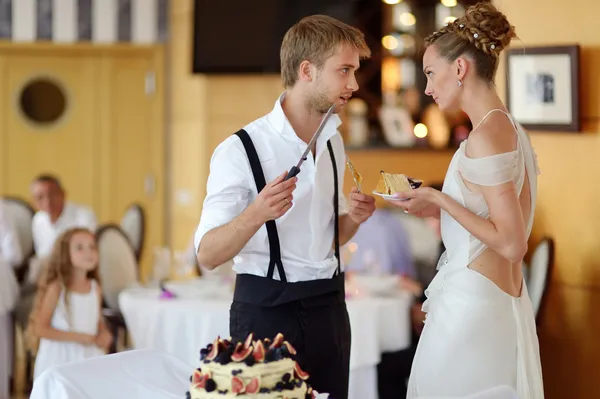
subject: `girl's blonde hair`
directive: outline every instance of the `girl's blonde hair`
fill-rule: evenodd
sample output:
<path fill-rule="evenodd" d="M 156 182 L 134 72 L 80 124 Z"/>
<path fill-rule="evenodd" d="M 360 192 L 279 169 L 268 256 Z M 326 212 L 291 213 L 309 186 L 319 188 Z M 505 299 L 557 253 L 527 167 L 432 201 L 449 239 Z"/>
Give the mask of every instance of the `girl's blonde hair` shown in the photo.
<path fill-rule="evenodd" d="M 39 338 L 35 333 L 35 324 L 37 321 L 37 316 L 43 300 L 49 286 L 54 282 L 58 281 L 64 293 L 65 304 L 67 308 L 67 314 L 69 313 L 68 292 L 70 279 L 72 275 L 73 266 L 70 255 L 70 244 L 72 237 L 80 233 L 85 233 L 94 237 L 94 234 L 89 230 L 85 228 L 74 228 L 68 230 L 61 234 L 54 244 L 51 256 L 42 267 L 40 273 L 37 284 L 37 290 L 32 310 L 30 314 L 26 334 L 27 342 L 30 349 L 35 353 L 39 344 Z M 97 266 L 96 268 L 88 272 L 88 277 L 99 282 Z"/>

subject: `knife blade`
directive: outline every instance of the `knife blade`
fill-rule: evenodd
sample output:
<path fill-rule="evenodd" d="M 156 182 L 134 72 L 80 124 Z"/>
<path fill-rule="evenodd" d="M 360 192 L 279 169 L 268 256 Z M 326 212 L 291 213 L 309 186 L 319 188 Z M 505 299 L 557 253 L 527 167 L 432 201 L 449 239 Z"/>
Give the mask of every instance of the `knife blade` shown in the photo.
<path fill-rule="evenodd" d="M 302 156 L 296 165 L 291 168 L 286 177 L 285 180 L 287 180 L 295 176 L 300 173 L 300 169 L 302 165 L 307 158 L 308 154 L 311 150 L 318 137 L 319 137 L 327 121 L 332 115 L 336 105 L 333 104 L 326 113 L 323 117 L 319 126 L 308 144 L 308 145 Z"/>

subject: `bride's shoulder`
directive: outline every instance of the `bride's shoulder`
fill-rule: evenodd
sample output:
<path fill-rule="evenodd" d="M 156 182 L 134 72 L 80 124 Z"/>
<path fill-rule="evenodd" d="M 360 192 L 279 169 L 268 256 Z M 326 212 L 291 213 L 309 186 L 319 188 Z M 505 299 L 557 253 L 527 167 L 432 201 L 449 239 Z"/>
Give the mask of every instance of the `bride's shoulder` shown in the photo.
<path fill-rule="evenodd" d="M 517 146 L 517 136 L 513 124 L 507 116 L 499 112 L 491 115 L 476 129 L 471 132 L 465 145 L 465 155 L 470 158 L 483 158 L 491 156 L 515 151 Z"/>

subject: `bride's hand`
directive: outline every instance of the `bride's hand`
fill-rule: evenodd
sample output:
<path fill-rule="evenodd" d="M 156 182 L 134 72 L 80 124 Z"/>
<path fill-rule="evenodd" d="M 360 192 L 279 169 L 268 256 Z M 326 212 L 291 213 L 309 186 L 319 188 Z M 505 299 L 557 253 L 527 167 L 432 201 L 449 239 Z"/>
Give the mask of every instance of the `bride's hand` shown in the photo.
<path fill-rule="evenodd" d="M 421 218 L 434 217 L 439 218 L 440 212 L 440 208 L 438 204 L 438 198 L 441 193 L 433 188 L 429 187 L 421 187 L 407 192 L 395 193 L 394 196 L 399 200 L 389 200 L 390 203 L 403 209 L 405 213 L 409 213 Z"/>

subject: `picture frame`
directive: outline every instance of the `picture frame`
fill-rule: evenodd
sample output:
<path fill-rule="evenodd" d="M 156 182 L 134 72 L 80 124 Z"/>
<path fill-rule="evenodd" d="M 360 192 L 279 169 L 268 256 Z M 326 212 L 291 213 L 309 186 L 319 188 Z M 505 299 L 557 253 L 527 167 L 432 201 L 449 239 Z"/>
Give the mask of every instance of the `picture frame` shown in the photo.
<path fill-rule="evenodd" d="M 580 132 L 580 71 L 580 45 L 570 45 L 541 47 L 509 48 L 506 59 L 506 104 L 509 111 L 520 124 L 528 130 L 549 131 Z"/>

